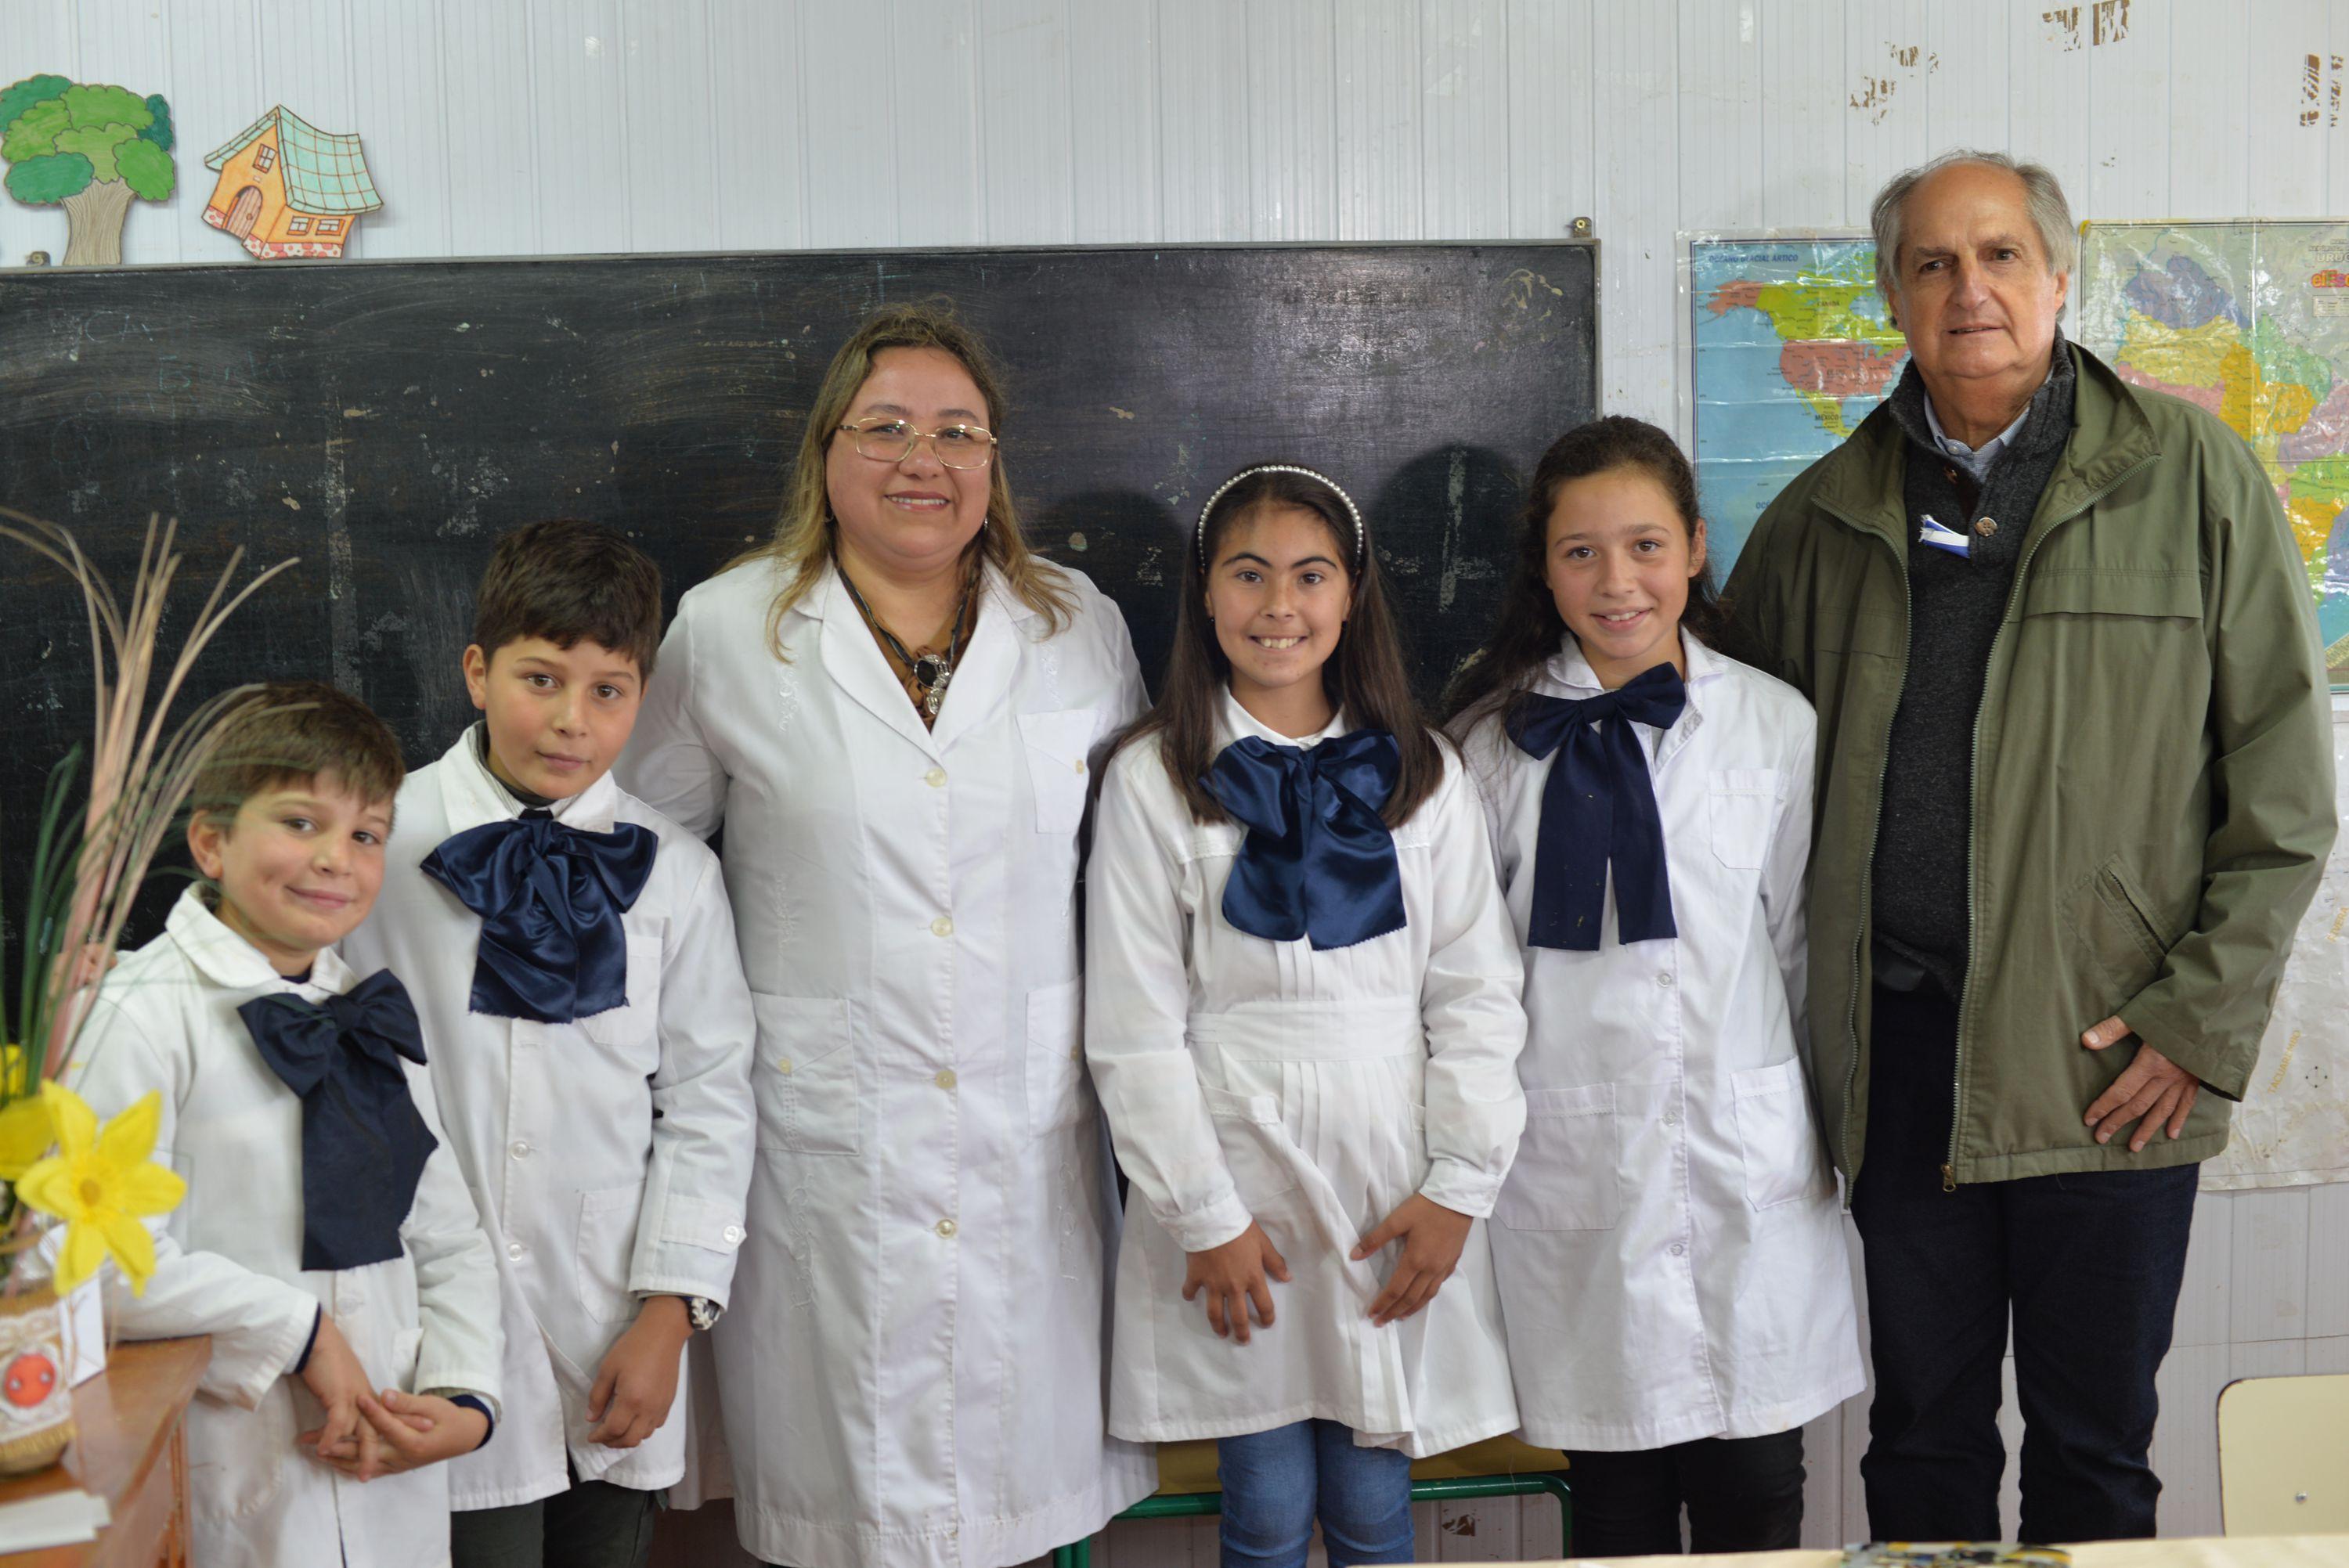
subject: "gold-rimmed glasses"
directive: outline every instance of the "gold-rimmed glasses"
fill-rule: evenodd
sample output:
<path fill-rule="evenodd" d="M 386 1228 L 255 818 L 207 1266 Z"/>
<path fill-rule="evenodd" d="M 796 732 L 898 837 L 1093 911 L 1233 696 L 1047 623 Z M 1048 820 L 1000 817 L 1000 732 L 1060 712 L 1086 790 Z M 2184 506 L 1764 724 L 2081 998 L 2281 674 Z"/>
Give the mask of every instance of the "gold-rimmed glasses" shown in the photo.
<path fill-rule="evenodd" d="M 962 423 L 950 424 L 925 433 L 903 418 L 875 417 L 838 426 L 838 429 L 851 434 L 857 452 L 866 459 L 893 464 L 904 461 L 921 440 L 927 440 L 937 460 L 945 467 L 959 469 L 982 469 L 990 463 L 997 438 L 983 427 Z"/>

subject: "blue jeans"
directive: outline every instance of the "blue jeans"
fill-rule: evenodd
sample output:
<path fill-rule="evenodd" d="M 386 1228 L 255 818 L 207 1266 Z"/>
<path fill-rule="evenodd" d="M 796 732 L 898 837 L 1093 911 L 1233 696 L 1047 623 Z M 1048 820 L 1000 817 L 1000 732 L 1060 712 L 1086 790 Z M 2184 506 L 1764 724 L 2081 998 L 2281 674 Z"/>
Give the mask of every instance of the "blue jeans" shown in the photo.
<path fill-rule="evenodd" d="M 1314 1522 L 1319 1518 L 1330 1568 L 1363 1563 L 1409 1563 L 1414 1559 L 1408 1458 L 1398 1450 L 1356 1447 L 1351 1429 L 1337 1422 L 1315 1419 L 1217 1441 L 1222 1502 L 1220 1535 L 1224 1568 L 1303 1568 Z"/>
<path fill-rule="evenodd" d="M 1851 1210 L 1863 1243 L 1876 1382 L 1869 1448 L 1860 1465 L 1871 1532 L 1877 1539 L 2002 1539 L 1999 1491 L 2007 1457 L 1997 1424 L 2009 1321 L 2024 1435 L 2020 1460 L 2022 1541 L 2037 1543 L 2153 1537 L 2159 1483 L 2147 1460 L 2158 1408 L 2155 1377 L 2170 1343 L 2199 1170 L 2194 1164 L 2023 1178 L 1942 1191 L 1940 1171 L 1951 1129 L 1956 1007 L 1936 990 L 1903 993 L 1876 992 L 1867 1140 Z"/>

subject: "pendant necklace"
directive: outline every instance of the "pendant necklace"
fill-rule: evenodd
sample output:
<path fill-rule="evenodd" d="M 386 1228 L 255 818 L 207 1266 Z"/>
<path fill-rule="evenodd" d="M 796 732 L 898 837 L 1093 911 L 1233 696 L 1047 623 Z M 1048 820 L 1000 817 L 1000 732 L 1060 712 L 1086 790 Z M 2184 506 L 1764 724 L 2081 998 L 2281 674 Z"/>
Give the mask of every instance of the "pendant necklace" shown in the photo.
<path fill-rule="evenodd" d="M 943 654 L 927 653 L 916 656 L 877 619 L 845 571 L 840 571 L 841 579 L 864 617 L 900 663 L 908 668 L 916 683 L 924 688 L 923 707 L 927 716 L 934 720 L 940 711 L 945 692 L 952 677 L 959 648 L 959 636 L 979 573 L 973 571 L 968 577 L 949 629 L 948 649 Z"/>

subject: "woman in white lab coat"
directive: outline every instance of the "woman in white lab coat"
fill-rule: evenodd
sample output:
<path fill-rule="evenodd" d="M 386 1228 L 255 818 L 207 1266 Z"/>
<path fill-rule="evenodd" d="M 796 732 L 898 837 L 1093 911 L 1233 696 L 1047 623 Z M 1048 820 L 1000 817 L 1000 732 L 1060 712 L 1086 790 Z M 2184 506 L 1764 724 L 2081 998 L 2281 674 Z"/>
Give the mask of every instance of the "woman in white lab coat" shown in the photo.
<path fill-rule="evenodd" d="M 1485 1226 L 1520 1132 L 1521 971 L 1473 788 L 1448 746 L 1420 722 L 1358 511 L 1327 478 L 1287 464 L 1246 469 L 1210 498 L 1187 559 L 1174 659 L 1161 704 L 1122 746 L 1105 775 L 1088 876 L 1087 1053 L 1133 1191 L 1116 1292 L 1110 1429 L 1133 1439 L 1218 1439 L 1225 1563 L 1302 1564 L 1317 1516 L 1333 1564 L 1413 1561 L 1408 1462 L 1516 1426 Z"/>
<path fill-rule="evenodd" d="M 1496 1212 L 1493 1240 L 1526 1437 L 1568 1451 L 1576 1476 L 1575 1551 L 1589 1556 L 1679 1553 L 1683 1505 L 1698 1553 L 1795 1547 L 1802 1516 L 1802 1425 L 1862 1388 L 1851 1282 L 1833 1179 L 1814 1122 L 1798 1030 L 1805 977 L 1802 884 L 1810 840 L 1816 719 L 1799 694 L 1705 645 L 1717 624 L 1692 469 L 1667 434 L 1633 419 L 1611 417 L 1567 433 L 1540 459 L 1523 521 L 1517 564 L 1492 638 L 1454 692 L 1455 728 L 1487 804 L 1511 915 L 1526 947 L 1526 1131 Z"/>
<path fill-rule="evenodd" d="M 872 1563 L 995 1568 L 1084 1537 L 1155 1487 L 1153 1456 L 1105 1434 L 1102 1387 L 1105 1275 L 1117 1222 L 1093 1101 L 1083 1080 L 1074 888 L 1090 750 L 1139 711 L 1144 696 L 1123 617 L 1085 577 L 1035 558 L 1023 543 L 996 437 L 1004 401 L 979 341 L 948 315 L 900 306 L 870 318 L 833 359 L 811 413 L 775 540 L 684 595 L 619 773 L 631 791 L 699 833 L 723 826 L 724 868 L 757 1017 L 757 1163 L 731 1306 L 713 1335 L 741 1542 L 761 1558 L 812 1568 Z"/>

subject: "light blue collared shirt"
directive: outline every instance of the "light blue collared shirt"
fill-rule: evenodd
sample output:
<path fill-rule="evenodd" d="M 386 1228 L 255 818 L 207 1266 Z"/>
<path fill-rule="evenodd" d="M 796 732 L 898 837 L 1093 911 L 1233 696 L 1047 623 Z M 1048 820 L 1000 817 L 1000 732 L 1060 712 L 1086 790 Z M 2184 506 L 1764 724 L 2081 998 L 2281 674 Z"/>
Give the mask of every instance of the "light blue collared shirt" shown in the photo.
<path fill-rule="evenodd" d="M 1930 394 L 1923 398 L 1927 424 L 1936 443 L 1946 455 L 1968 471 L 1978 486 L 1983 483 L 1993 461 L 2015 438 L 2029 414 L 2030 406 L 2009 426 L 1977 448 L 1971 448 L 1947 434 L 1938 421 Z"/>

